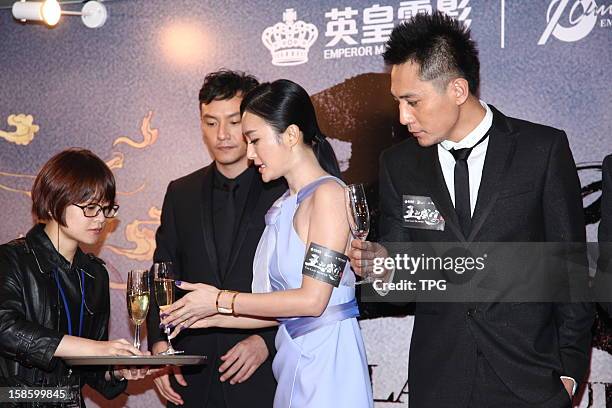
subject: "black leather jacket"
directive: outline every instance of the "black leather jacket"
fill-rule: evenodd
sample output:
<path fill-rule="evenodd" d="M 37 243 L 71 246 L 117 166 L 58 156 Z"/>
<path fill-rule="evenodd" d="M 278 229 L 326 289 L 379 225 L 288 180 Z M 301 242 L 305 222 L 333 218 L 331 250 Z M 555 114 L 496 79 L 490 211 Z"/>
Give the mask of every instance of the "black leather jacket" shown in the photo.
<path fill-rule="evenodd" d="M 75 368 L 71 372 L 64 362 L 53 356 L 66 330 L 67 321 L 53 272 L 56 268 L 64 280 L 63 288 L 68 299 L 79 299 L 79 303 L 70 305 L 73 314 L 79 310 L 81 297 L 79 281 L 80 271 L 84 272 L 84 287 L 86 303 L 82 337 L 97 340 L 107 340 L 110 308 L 109 279 L 103 261 L 78 249 L 71 266 L 55 249 L 45 233 L 43 223 L 32 228 L 24 238 L 17 239 L 0 246 L 0 386 L 47 386 L 66 385 L 66 381 L 83 385 L 88 384 L 108 398 L 114 398 L 126 388 L 126 381 L 106 381 L 104 377 L 107 367 Z"/>

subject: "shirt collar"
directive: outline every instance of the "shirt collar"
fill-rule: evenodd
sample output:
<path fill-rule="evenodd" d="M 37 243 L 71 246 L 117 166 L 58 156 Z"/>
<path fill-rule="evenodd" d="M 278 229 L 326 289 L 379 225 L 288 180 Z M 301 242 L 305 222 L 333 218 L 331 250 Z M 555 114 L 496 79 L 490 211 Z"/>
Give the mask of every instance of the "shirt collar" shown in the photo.
<path fill-rule="evenodd" d="M 443 141 L 439 144 L 446 150 L 466 148 L 471 148 L 483 138 L 492 126 L 493 115 L 491 110 L 487 104 L 480 99 L 480 103 L 486 111 L 485 115 L 481 122 L 466 136 L 460 142 L 455 142 L 448 140 Z"/>
<path fill-rule="evenodd" d="M 69 270 L 73 267 L 80 267 L 86 264 L 86 256 L 78 246 L 72 264 L 57 251 L 44 230 L 45 224 L 39 223 L 32 228 L 26 235 L 26 239 L 29 245 L 31 245 L 37 256 L 37 260 L 41 263 L 41 268 L 46 272 L 50 272 L 53 268 L 57 267 L 61 270 Z"/>
<path fill-rule="evenodd" d="M 214 168 L 213 181 L 214 187 L 218 189 L 225 189 L 224 186 L 230 186 L 235 184 L 237 186 L 249 180 L 253 172 L 251 165 L 248 168 L 235 178 L 233 179 L 228 178 L 221 173 L 215 166 Z"/>

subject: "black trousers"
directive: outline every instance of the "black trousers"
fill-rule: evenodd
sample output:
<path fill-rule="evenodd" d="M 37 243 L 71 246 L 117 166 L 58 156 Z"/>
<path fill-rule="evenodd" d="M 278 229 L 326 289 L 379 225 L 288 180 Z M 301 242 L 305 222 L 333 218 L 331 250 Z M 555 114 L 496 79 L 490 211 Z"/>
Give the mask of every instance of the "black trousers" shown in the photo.
<path fill-rule="evenodd" d="M 211 385 L 210 392 L 208 396 L 208 400 L 205 406 L 207 408 L 226 408 L 226 405 L 223 393 L 222 384 L 219 379 L 216 373 L 216 377 L 211 380 Z"/>
<path fill-rule="evenodd" d="M 208 408 L 227 408 L 222 387 L 223 386 L 219 379 L 220 375 L 218 372 L 212 374 L 214 378 L 209 378 L 211 384 L 209 390 L 208 394 L 203 396 L 198 384 L 202 384 L 204 381 L 203 375 L 193 374 L 195 375 L 188 375 L 189 371 L 196 367 L 188 367 L 183 367 L 183 374 L 189 386 L 187 389 L 177 383 L 173 376 L 171 376 L 171 384 L 175 391 L 182 395 L 185 405 L 181 407 L 168 401 L 167 408 L 189 408 L 193 407 Z M 218 369 L 219 364 L 215 370 Z"/>
<path fill-rule="evenodd" d="M 566 390 L 564 388 L 558 393 L 548 400 L 541 403 L 533 404 L 527 403 L 519 398 L 502 382 L 483 355 L 479 353 L 477 364 L 477 370 L 471 396 L 468 408 L 571 408 L 571 401 Z"/>

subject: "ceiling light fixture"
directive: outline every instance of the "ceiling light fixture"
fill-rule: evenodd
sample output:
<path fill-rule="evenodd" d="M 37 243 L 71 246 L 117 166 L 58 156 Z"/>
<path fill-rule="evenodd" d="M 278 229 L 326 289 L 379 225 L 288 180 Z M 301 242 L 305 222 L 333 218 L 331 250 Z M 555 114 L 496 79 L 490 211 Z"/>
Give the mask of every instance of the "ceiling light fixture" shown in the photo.
<path fill-rule="evenodd" d="M 53 27 L 59 22 L 61 15 L 80 16 L 85 26 L 92 28 L 97 28 L 103 26 L 108 16 L 106 8 L 100 1 L 90 1 L 85 4 L 80 12 L 62 10 L 57 0 L 46 0 L 43 2 L 22 0 L 13 4 L 12 11 L 13 17 L 23 22 L 30 21 L 42 21 L 49 26 Z"/>

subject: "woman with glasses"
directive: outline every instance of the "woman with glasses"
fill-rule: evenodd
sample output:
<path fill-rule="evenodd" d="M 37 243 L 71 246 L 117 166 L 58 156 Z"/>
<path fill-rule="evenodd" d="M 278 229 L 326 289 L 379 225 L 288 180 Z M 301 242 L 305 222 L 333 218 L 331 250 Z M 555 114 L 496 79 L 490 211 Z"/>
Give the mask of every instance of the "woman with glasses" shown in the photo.
<path fill-rule="evenodd" d="M 103 161 L 88 150 L 68 149 L 54 156 L 43 166 L 35 180 L 31 194 L 33 215 L 39 222 L 25 236 L 0 246 L 0 387 L 68 387 L 70 407 L 82 405 L 80 388 L 87 383 L 108 398 L 114 398 L 126 388 L 125 379 L 143 378 L 146 370 L 111 369 L 111 367 L 83 369 L 67 367 L 62 360 L 63 357 L 143 354 L 124 339 L 108 341 L 108 323 L 110 310 L 109 277 L 102 260 L 81 250 L 79 246 L 96 244 L 100 238 L 107 219 L 115 217 L 119 208 L 115 203 L 115 182 L 113 174 Z"/>

